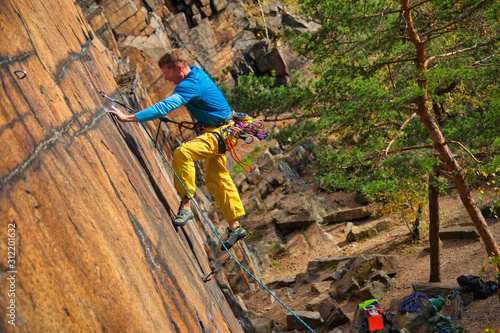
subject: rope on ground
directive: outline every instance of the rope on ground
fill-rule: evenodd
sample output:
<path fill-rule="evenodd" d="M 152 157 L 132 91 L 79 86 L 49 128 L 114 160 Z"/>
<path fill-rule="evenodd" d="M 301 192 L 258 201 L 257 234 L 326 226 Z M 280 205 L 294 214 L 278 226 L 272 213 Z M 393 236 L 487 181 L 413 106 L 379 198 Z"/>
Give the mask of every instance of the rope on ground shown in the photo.
<path fill-rule="evenodd" d="M 294 312 L 270 290 L 256 277 L 246 268 L 232 255 L 224 244 L 224 243 L 215 230 L 213 226 L 202 211 L 197 203 L 187 189 L 171 165 L 161 149 L 158 145 L 156 140 L 153 137 L 144 124 L 140 123 L 143 128 L 155 146 L 158 151 L 186 192 L 210 228 L 232 260 L 241 268 L 253 279 L 265 290 L 273 297 L 287 310 L 294 316 L 309 330 L 314 333 L 316 332 L 308 325 Z M 101 92 L 102 96 L 125 107 L 126 109 L 135 113 L 136 111 L 129 107 L 123 104 L 118 102 Z"/>

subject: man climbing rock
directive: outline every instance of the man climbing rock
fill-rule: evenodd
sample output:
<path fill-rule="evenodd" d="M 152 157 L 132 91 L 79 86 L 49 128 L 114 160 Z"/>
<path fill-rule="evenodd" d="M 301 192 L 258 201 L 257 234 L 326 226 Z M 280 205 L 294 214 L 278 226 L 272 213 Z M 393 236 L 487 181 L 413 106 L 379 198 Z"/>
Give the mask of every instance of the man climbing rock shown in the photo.
<path fill-rule="evenodd" d="M 163 117 L 180 106 L 185 105 L 192 116 L 198 123 L 202 129 L 202 134 L 190 141 L 184 143 L 175 150 L 172 166 L 182 183 L 174 176 L 174 186 L 182 199 L 180 209 L 173 223 L 176 226 L 183 226 L 194 217 L 189 205 L 191 200 L 186 191 L 193 197 L 195 190 L 195 161 L 205 160 L 205 184 L 217 203 L 228 223 L 229 233 L 224 245 L 229 249 L 239 240 L 248 234 L 239 224 L 238 218 L 245 214 L 241 200 L 233 181 L 226 167 L 226 156 L 221 154 L 228 148 L 226 143 L 222 140 L 221 126 L 227 125 L 232 122 L 232 114 L 231 109 L 221 91 L 202 69 L 195 66 L 189 66 L 187 58 L 180 49 L 171 49 L 159 59 L 158 64 L 166 80 L 177 84 L 174 92 L 164 100 L 152 106 L 134 114 L 125 114 L 113 106 L 109 110 L 120 122 L 142 122 Z M 232 137 L 233 143 L 237 140 Z"/>

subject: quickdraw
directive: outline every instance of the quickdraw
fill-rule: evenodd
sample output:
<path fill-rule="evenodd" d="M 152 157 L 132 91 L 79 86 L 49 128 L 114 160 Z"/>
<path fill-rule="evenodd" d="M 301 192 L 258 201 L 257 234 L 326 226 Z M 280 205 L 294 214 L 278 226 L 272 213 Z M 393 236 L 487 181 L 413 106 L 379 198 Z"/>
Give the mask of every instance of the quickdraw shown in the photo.
<path fill-rule="evenodd" d="M 212 271 L 206 276 L 202 278 L 203 282 L 205 282 L 205 283 L 213 279 L 216 275 L 219 270 L 227 263 L 231 260 L 231 257 L 228 257 L 226 260 L 219 265 Z"/>
<path fill-rule="evenodd" d="M 232 157 L 246 172 L 250 173 L 254 170 L 251 166 L 244 162 L 237 156 L 235 148 L 230 137 L 231 135 L 235 140 L 240 139 L 249 144 L 253 142 L 254 138 L 261 140 L 267 139 L 268 135 L 268 131 L 264 129 L 264 122 L 261 120 L 255 120 L 246 114 L 244 113 L 234 113 L 234 123 L 226 126 L 221 127 L 221 133 L 229 148 Z"/>

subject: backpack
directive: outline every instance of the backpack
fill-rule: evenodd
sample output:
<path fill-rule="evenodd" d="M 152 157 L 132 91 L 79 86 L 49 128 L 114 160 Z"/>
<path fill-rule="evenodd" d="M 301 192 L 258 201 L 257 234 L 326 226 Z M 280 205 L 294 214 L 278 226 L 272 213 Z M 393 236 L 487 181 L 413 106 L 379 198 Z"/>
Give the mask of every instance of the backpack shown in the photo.
<path fill-rule="evenodd" d="M 449 316 L 445 316 L 440 313 L 437 313 L 436 315 L 429 320 L 429 323 L 432 328 L 434 333 L 459 333 L 463 332 L 463 328 L 461 327 L 455 326 L 455 325 Z"/>
<path fill-rule="evenodd" d="M 497 288 L 496 283 L 489 283 L 493 281 L 484 282 L 477 276 L 463 276 L 463 275 L 456 278 L 459 285 L 464 287 L 465 291 L 473 292 L 472 293 L 475 299 L 485 299 L 493 294 Z"/>

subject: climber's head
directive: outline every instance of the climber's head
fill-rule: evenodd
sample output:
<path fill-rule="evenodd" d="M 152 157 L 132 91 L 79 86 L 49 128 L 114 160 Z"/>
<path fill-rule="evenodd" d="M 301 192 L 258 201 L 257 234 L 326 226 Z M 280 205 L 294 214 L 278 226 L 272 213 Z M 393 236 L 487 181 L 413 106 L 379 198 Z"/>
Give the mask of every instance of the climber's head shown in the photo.
<path fill-rule="evenodd" d="M 186 77 L 190 70 L 188 63 L 188 60 L 184 53 L 179 49 L 171 49 L 162 56 L 158 62 L 158 64 L 163 74 L 164 74 L 165 80 L 170 81 L 177 84 L 181 81 Z"/>

